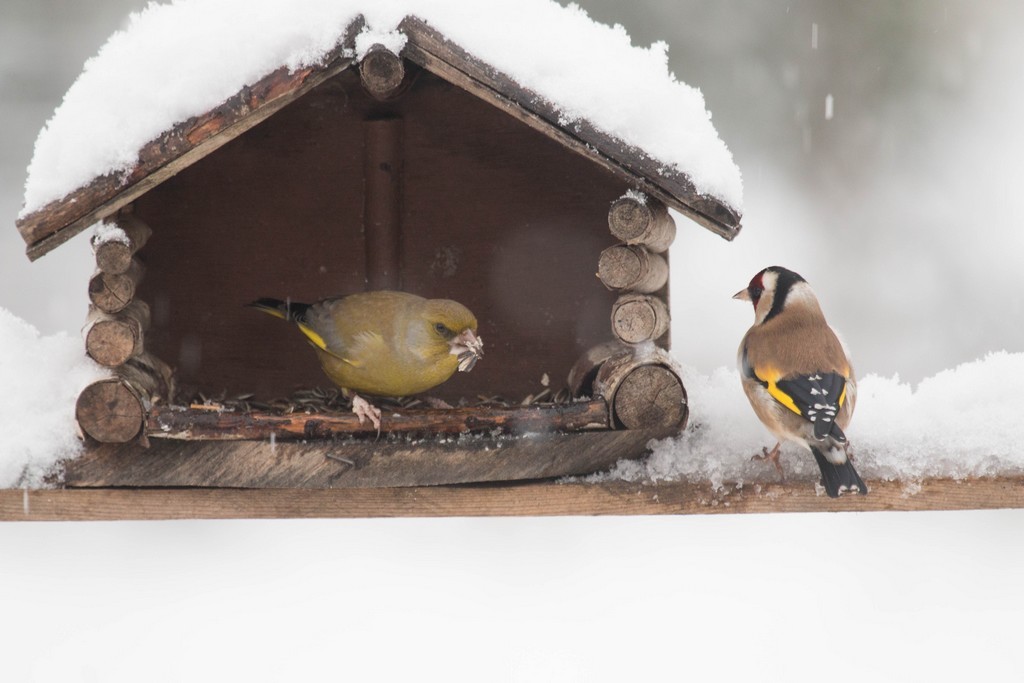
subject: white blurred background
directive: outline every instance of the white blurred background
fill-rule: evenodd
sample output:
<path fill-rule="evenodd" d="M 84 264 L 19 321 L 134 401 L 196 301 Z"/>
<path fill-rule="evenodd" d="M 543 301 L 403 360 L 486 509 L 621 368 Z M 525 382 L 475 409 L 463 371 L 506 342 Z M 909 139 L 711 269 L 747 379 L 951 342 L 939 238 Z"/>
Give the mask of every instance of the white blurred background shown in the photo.
<path fill-rule="evenodd" d="M 657 675 L 786 680 L 891 680 L 1009 678 L 1022 609 L 1023 513 L 978 513 L 795 515 L 700 518 L 320 521 L 0 525 L 0 651 L 5 681 L 409 679 L 555 681 L 640 679 Z M 705 2 L 587 0 L 579 3 L 601 22 L 623 24 L 639 45 L 666 39 L 673 72 L 703 91 L 717 128 L 745 175 L 745 232 L 732 244 L 683 221 L 673 253 L 674 340 L 681 359 L 704 370 L 730 364 L 751 312 L 728 298 L 764 265 L 786 265 L 807 277 L 851 347 L 859 373 L 895 374 L 913 382 L 994 350 L 1024 351 L 1023 231 L 1024 111 L 1020 72 L 1024 5 L 1010 0 L 864 0 L 860 2 L 728 0 Z M 33 141 L 86 60 L 143 0 L 5 0 L 0 7 L 0 226 L 0 304 L 47 333 L 76 330 L 86 311 L 84 283 L 92 267 L 84 236 L 30 265 L 14 225 Z"/>

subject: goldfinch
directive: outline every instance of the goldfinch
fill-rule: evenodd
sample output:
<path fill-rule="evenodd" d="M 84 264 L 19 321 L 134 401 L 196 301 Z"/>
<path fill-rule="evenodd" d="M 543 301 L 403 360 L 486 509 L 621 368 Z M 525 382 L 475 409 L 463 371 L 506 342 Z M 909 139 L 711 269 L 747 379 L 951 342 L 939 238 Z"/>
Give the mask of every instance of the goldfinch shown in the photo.
<path fill-rule="evenodd" d="M 757 458 L 770 460 L 782 472 L 778 459 L 781 442 L 791 440 L 811 450 L 820 470 L 825 491 L 832 498 L 848 491 L 865 494 L 869 491 L 848 457 L 846 430 L 854 411 L 856 396 L 856 380 L 844 347 L 826 320 L 816 297 L 803 277 L 785 268 L 774 266 L 758 272 L 746 287 L 732 298 L 752 302 L 756 319 L 740 344 L 738 358 L 744 392 L 759 419 L 779 441 L 770 453 L 766 447 Z"/>
<path fill-rule="evenodd" d="M 424 392 L 446 381 L 457 371 L 470 371 L 483 353 L 483 340 L 476 335 L 478 321 L 466 307 L 452 300 L 431 299 L 396 291 L 375 291 L 325 299 L 311 305 L 262 297 L 249 305 L 267 313 L 295 323 L 316 351 L 325 374 L 347 394 L 352 393 L 353 409 L 362 424 L 366 418 L 379 430 L 381 411 L 357 394 L 400 397 Z"/>

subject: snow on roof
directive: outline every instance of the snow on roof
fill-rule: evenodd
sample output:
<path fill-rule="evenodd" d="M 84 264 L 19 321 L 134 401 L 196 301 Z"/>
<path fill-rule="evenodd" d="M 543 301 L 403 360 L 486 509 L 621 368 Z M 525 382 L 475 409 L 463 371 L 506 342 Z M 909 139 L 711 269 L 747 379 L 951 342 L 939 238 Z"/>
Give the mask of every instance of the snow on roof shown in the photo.
<path fill-rule="evenodd" d="M 698 192 L 712 196 L 736 210 L 742 210 L 742 181 L 732 156 L 715 131 L 700 91 L 677 80 L 668 68 L 666 43 L 658 42 L 648 48 L 633 46 L 624 27 L 598 24 L 576 5 L 564 7 L 550 0 L 324 0 L 177 0 L 165 5 L 152 4 L 130 17 L 126 28 L 113 34 L 95 57 L 90 59 L 37 139 L 26 183 L 22 218 L 106 174 L 130 172 L 141 148 L 177 123 L 209 111 L 242 89 L 284 65 L 293 70 L 315 64 L 340 43 L 348 26 L 362 14 L 368 35 L 356 40 L 357 50 L 380 40 L 399 49 L 405 42 L 396 27 L 408 15 L 419 17 L 469 53 L 555 105 L 564 125 L 579 120 L 644 151 L 667 168 L 687 173 Z"/>

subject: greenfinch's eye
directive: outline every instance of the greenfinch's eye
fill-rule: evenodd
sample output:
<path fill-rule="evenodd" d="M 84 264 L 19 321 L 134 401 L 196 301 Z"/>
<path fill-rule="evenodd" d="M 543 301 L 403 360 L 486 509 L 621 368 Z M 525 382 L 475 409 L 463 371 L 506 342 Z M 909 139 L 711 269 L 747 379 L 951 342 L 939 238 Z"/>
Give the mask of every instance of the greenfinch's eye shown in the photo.
<path fill-rule="evenodd" d="M 438 322 L 440 323 L 435 323 L 434 328 L 439 334 L 447 339 L 454 337 L 454 333 L 446 326 L 442 323 Z"/>

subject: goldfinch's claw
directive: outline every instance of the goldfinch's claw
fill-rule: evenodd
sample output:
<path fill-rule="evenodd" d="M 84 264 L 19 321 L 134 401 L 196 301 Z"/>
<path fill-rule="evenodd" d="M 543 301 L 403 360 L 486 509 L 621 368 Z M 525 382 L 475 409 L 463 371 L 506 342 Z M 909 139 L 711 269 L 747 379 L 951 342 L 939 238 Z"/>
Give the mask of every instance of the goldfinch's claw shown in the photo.
<path fill-rule="evenodd" d="M 771 462 L 779 474 L 781 482 L 785 482 L 785 474 L 780 461 L 780 448 L 781 444 L 777 443 L 774 448 L 770 451 L 765 447 L 762 448 L 762 453 L 751 456 L 751 461 L 763 461 L 767 460 Z"/>
<path fill-rule="evenodd" d="M 357 394 L 354 394 L 352 401 L 352 411 L 358 418 L 361 426 L 368 419 L 376 429 L 379 436 L 381 429 L 381 411 Z"/>

